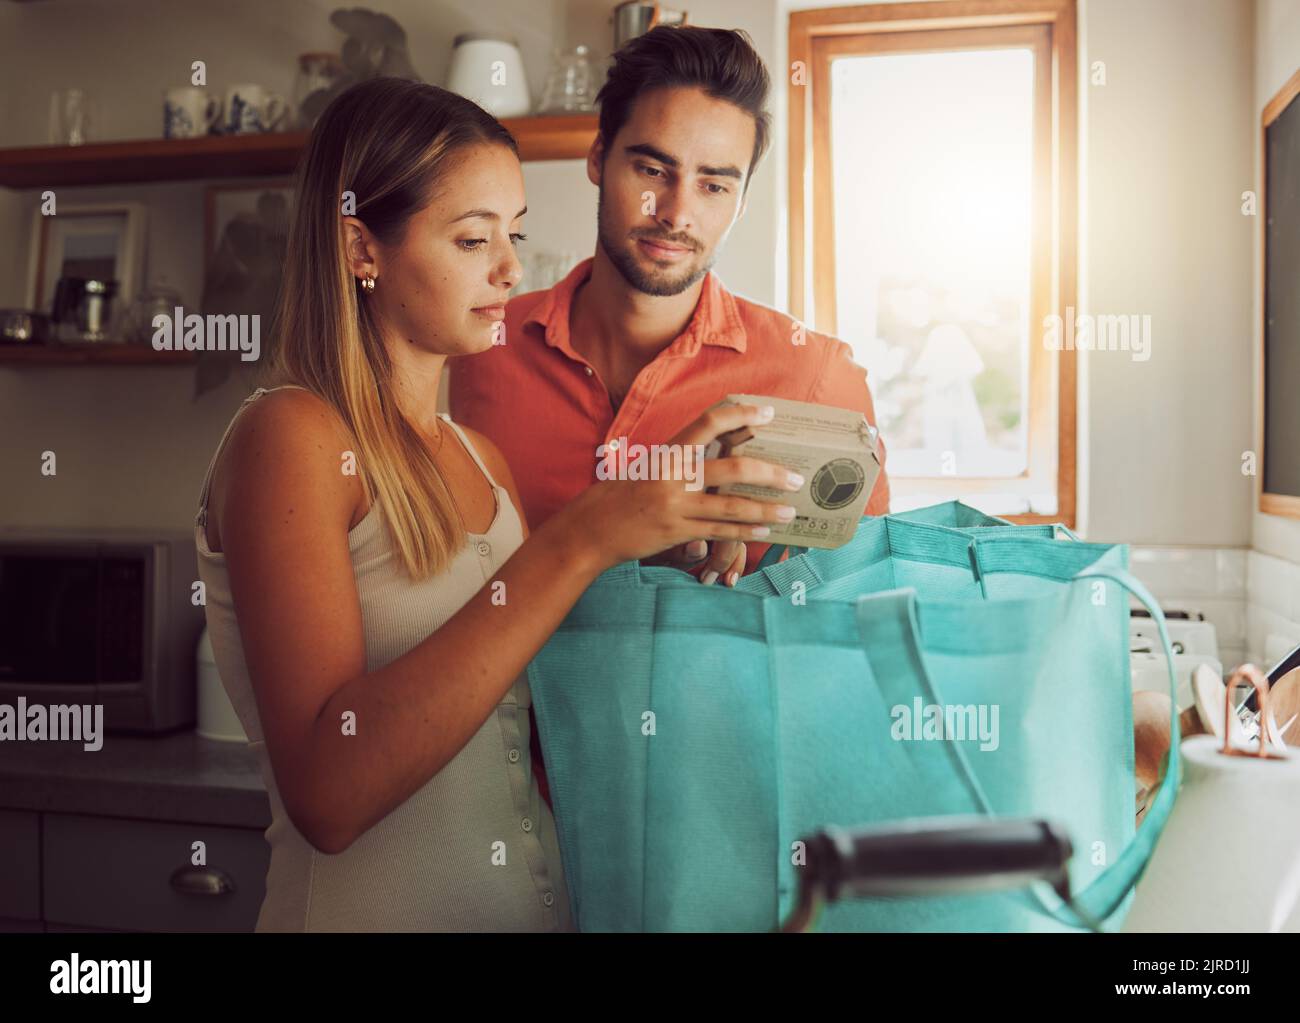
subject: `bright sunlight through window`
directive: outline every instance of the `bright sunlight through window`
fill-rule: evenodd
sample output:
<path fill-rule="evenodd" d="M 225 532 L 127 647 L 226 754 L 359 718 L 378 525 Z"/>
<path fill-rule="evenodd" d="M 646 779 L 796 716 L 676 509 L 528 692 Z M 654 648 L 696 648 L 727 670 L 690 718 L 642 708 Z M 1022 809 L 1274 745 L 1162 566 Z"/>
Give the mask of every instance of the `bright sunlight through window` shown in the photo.
<path fill-rule="evenodd" d="M 880 427 L 889 444 L 889 471 L 895 477 L 1013 477 L 1025 472 L 1028 461 L 1033 54 L 1024 48 L 838 58 L 831 65 L 837 333 L 854 346 L 857 361 L 868 369 Z"/>

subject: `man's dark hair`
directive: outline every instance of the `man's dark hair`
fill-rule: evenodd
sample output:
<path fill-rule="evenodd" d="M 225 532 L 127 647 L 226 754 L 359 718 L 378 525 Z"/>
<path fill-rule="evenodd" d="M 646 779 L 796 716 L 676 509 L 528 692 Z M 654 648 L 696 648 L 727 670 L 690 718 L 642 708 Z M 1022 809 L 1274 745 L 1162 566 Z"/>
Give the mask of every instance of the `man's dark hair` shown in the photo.
<path fill-rule="evenodd" d="M 632 105 L 638 96 L 653 89 L 672 87 L 697 87 L 713 98 L 726 100 L 755 117 L 755 141 L 745 186 L 769 144 L 770 116 L 765 108 L 771 80 L 748 35 L 744 31 L 685 26 L 681 27 L 659 26 L 625 44 L 613 54 L 611 70 L 596 97 L 600 105 L 599 132 L 607 148 L 629 117 Z"/>

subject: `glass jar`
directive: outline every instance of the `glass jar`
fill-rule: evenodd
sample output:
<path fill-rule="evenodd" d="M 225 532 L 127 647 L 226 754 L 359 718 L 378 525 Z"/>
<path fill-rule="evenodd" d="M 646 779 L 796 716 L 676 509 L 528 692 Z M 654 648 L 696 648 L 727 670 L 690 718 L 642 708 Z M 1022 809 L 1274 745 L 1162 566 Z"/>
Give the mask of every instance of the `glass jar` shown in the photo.
<path fill-rule="evenodd" d="M 542 114 L 590 112 L 594 107 L 591 70 L 588 58 L 588 48 L 583 44 L 570 51 L 555 51 L 541 102 L 536 112 Z"/>
<path fill-rule="evenodd" d="M 128 343 L 150 344 L 155 330 L 153 320 L 156 315 L 173 316 L 177 307 L 183 306 L 180 294 L 168 285 L 164 278 L 157 278 L 144 289 L 123 315 L 120 330 L 123 340 Z"/>

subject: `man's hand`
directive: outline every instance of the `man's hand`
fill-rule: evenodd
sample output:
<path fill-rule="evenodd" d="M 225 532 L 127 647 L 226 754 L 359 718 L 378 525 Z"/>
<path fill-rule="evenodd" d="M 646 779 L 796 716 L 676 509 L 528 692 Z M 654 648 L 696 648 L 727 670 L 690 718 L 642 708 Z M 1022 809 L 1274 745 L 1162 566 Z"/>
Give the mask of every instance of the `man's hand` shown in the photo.
<path fill-rule="evenodd" d="M 699 579 L 702 584 L 709 585 L 720 579 L 728 586 L 735 586 L 746 565 L 747 549 L 745 543 L 738 541 L 716 541 L 710 545 L 704 541 L 699 540 L 686 544 L 679 545 L 650 558 L 641 560 L 643 565 L 671 567 L 690 572 L 701 566 Z"/>

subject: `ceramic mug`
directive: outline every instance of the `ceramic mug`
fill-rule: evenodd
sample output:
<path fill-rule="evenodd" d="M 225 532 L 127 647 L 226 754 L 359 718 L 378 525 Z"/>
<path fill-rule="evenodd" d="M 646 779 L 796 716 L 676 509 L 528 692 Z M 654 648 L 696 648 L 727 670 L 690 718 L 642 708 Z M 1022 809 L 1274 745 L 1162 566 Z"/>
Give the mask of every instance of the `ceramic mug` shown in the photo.
<path fill-rule="evenodd" d="M 286 101 L 282 97 L 255 84 L 243 84 L 230 87 L 226 93 L 224 131 L 228 134 L 243 134 L 273 131 L 286 115 L 288 109 Z"/>
<path fill-rule="evenodd" d="M 206 135 L 221 113 L 220 99 L 208 95 L 205 90 L 192 86 L 169 89 L 165 94 L 164 111 L 164 137 L 169 139 L 196 137 Z"/>

